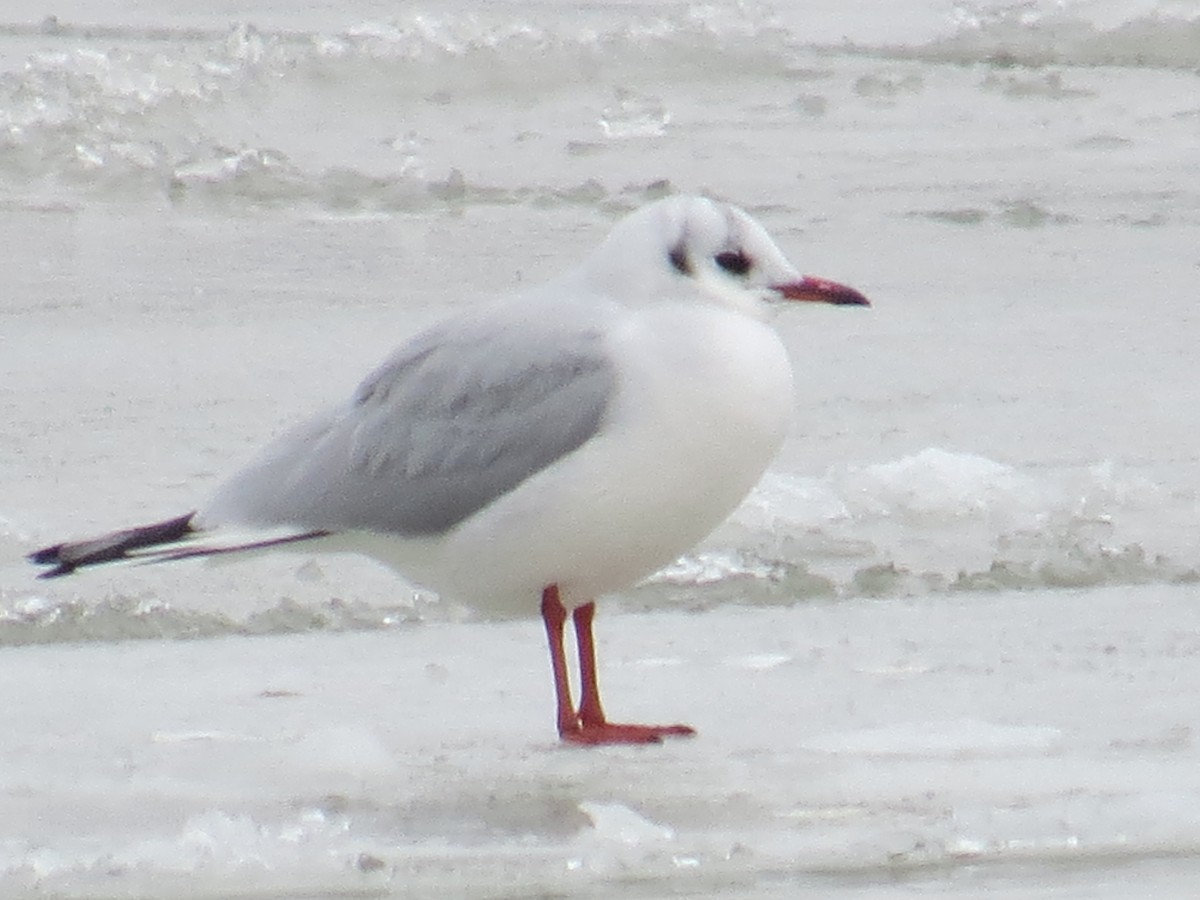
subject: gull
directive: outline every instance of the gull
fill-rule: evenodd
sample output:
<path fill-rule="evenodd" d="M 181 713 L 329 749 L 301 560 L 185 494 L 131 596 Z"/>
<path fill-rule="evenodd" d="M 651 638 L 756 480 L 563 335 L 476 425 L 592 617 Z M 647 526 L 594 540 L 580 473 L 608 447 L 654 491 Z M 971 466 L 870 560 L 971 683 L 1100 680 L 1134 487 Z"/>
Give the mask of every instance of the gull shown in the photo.
<path fill-rule="evenodd" d="M 216 490 L 207 504 L 182 516 L 89 539 L 53 544 L 28 555 L 50 578 L 115 561 L 160 562 L 282 549 L 363 553 L 442 595 L 491 612 L 529 615 L 540 609 L 550 649 L 559 737 L 575 745 L 651 743 L 695 733 L 689 726 L 610 723 L 601 704 L 593 629 L 595 598 L 630 587 L 691 549 L 735 509 L 757 482 L 782 444 L 793 409 L 793 371 L 782 341 L 769 322 L 774 308 L 799 301 L 869 306 L 858 290 L 821 278 L 800 275 L 762 227 L 739 207 L 699 196 L 672 196 L 644 206 L 621 220 L 582 265 L 541 287 L 482 303 L 434 325 L 403 344 L 364 380 L 346 401 L 284 433 Z M 569 615 L 575 634 L 581 702 L 573 704 L 564 637 Z"/>

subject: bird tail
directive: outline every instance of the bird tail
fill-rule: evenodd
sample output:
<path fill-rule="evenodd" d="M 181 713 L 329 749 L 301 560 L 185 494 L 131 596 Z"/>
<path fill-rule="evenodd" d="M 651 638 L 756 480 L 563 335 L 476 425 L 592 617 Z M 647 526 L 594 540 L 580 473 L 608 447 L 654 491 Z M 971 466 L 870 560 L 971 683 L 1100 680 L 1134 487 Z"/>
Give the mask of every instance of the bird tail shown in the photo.
<path fill-rule="evenodd" d="M 37 576 L 44 579 L 68 575 L 80 568 L 121 561 L 164 562 L 197 557 L 206 557 L 253 551 L 328 536 L 329 531 L 315 530 L 248 542 L 221 546 L 180 546 L 205 531 L 192 523 L 196 514 L 194 510 L 182 516 L 151 524 L 125 529 L 90 539 L 55 544 L 30 553 L 27 558 L 34 564 L 51 567 Z"/>

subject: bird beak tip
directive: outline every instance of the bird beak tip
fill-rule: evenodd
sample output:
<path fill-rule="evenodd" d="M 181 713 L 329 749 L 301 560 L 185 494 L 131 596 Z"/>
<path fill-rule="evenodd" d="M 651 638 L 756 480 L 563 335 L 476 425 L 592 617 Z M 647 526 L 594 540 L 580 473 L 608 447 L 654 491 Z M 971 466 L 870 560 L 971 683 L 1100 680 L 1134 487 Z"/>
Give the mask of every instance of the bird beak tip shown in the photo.
<path fill-rule="evenodd" d="M 810 276 L 805 276 L 800 280 L 773 286 L 783 299 L 810 302 L 819 302 L 837 305 L 871 306 L 868 298 L 856 289 L 827 279 Z"/>

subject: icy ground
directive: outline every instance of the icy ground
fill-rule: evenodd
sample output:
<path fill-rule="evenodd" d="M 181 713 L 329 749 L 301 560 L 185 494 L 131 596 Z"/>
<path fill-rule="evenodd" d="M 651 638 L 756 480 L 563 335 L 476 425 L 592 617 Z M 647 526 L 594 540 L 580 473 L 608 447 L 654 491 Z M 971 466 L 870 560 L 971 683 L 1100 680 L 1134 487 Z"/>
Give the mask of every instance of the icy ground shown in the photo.
<path fill-rule="evenodd" d="M 787 896 L 802 886 L 832 897 L 963 896 L 990 889 L 1002 896 L 1191 896 L 1200 841 L 1200 761 L 1195 736 L 1200 678 L 1200 626 L 1195 585 L 1036 592 L 801 604 L 791 608 L 602 615 L 599 621 L 607 700 L 614 719 L 690 721 L 699 737 L 646 748 L 569 749 L 553 740 L 549 676 L 538 622 L 408 625 L 391 632 L 9 647 L 0 658 L 0 799 L 0 894 L 6 897 L 659 896 Z"/>

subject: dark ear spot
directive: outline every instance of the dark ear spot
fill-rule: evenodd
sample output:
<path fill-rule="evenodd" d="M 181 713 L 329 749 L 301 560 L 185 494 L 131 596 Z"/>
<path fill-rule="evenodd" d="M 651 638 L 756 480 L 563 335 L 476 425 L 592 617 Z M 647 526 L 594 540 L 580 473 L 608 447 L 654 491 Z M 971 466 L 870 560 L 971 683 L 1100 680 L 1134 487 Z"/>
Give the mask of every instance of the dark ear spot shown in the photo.
<path fill-rule="evenodd" d="M 669 253 L 669 259 L 674 269 L 682 275 L 689 276 L 692 274 L 692 268 L 684 247 L 680 244 L 671 249 Z"/>

